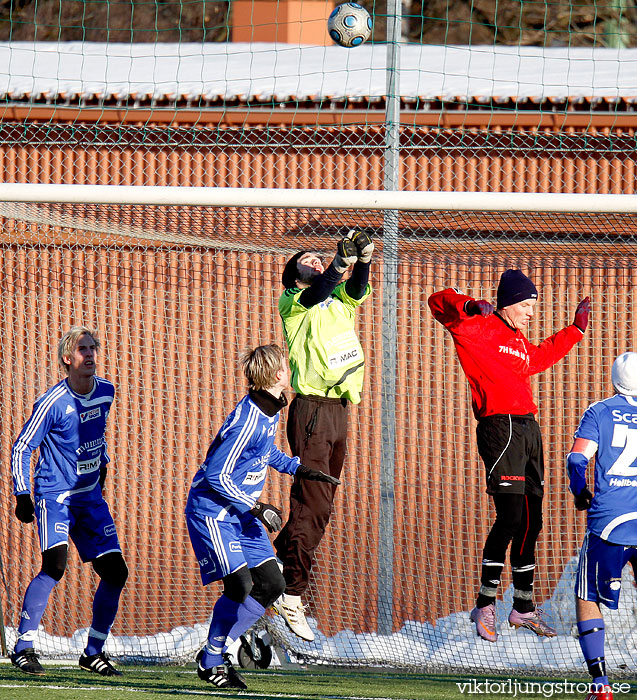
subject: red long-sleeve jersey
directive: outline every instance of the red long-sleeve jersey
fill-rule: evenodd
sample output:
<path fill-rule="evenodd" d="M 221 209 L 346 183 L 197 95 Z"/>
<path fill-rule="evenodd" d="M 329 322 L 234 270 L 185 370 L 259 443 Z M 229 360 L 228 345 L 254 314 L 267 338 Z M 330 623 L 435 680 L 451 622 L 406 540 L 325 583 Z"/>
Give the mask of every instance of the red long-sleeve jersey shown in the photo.
<path fill-rule="evenodd" d="M 583 336 L 582 331 L 573 325 L 568 326 L 545 340 L 538 346 L 531 344 L 521 331 L 511 328 L 497 313 L 486 317 L 467 315 L 464 310 L 466 302 L 473 298 L 447 288 L 430 296 L 428 303 L 435 318 L 451 333 L 460 363 L 471 387 L 473 411 L 477 419 L 496 414 L 507 414 L 522 415 L 537 412 L 537 407 L 533 399 L 529 377 L 545 370 L 562 359 Z"/>

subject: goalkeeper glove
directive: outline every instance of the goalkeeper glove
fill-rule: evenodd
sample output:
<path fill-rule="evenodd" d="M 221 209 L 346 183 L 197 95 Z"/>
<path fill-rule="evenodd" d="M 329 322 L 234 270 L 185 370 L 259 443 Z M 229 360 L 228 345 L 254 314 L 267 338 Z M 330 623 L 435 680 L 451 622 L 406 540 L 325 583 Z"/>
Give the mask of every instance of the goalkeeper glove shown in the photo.
<path fill-rule="evenodd" d="M 272 505 L 257 501 L 250 511 L 250 513 L 263 523 L 270 533 L 280 530 L 282 526 L 282 511 Z"/>
<path fill-rule="evenodd" d="M 585 487 L 579 494 L 575 496 L 575 506 L 578 511 L 582 511 L 587 510 L 591 507 L 593 496 L 590 491 Z"/>
<path fill-rule="evenodd" d="M 364 263 L 369 263 L 371 259 L 374 248 L 374 243 L 371 234 L 366 232 L 355 229 L 351 229 L 347 235 L 347 237 L 355 243 L 357 251 L 358 261 Z"/>
<path fill-rule="evenodd" d="M 355 243 L 349 237 L 344 237 L 339 242 L 337 246 L 337 252 L 333 261 L 333 266 L 340 275 L 345 272 L 349 266 L 354 264 L 358 259 L 358 251 Z"/>
<path fill-rule="evenodd" d="M 322 471 L 313 469 L 301 464 L 300 463 L 295 474 L 301 478 L 309 480 L 323 481 L 335 485 L 340 485 L 340 480 Z"/>
<path fill-rule="evenodd" d="M 107 475 L 107 467 L 105 466 L 101 466 L 100 469 L 99 478 L 99 482 L 100 486 L 103 490 L 104 485 Z"/>
<path fill-rule="evenodd" d="M 590 300 L 588 296 L 581 301 L 580 301 L 577 307 L 573 323 L 576 327 L 584 333 L 588 326 L 590 310 Z"/>
<path fill-rule="evenodd" d="M 466 314 L 470 316 L 479 315 L 485 317 L 494 314 L 494 308 L 492 304 L 485 300 L 472 300 L 474 299 L 466 301 L 464 309 Z"/>
<path fill-rule="evenodd" d="M 16 503 L 15 514 L 18 519 L 19 520 L 24 523 L 33 523 L 35 510 L 33 502 L 29 493 L 24 493 L 16 495 Z"/>

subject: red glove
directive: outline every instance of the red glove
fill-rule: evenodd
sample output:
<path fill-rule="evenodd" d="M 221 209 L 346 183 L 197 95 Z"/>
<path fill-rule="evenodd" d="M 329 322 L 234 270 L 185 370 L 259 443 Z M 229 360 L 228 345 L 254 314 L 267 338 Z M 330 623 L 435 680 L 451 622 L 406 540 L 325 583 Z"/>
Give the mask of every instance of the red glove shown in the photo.
<path fill-rule="evenodd" d="M 590 299 L 588 296 L 581 301 L 580 301 L 577 307 L 573 323 L 577 328 L 584 332 L 586 331 L 588 325 L 590 312 Z"/>
<path fill-rule="evenodd" d="M 470 316 L 479 315 L 485 317 L 494 313 L 494 308 L 492 304 L 485 300 L 468 300 L 465 305 L 465 313 Z"/>

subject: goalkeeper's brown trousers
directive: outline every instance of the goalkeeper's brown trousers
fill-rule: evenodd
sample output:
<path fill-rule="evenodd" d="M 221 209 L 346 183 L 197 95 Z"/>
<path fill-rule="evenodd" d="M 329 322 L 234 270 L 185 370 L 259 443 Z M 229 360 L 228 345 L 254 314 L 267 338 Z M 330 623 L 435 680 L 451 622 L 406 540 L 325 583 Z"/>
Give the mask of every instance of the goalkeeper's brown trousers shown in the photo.
<path fill-rule="evenodd" d="M 283 574 L 286 581 L 286 595 L 302 595 L 307 587 L 315 552 L 323 536 L 331 515 L 336 486 L 325 482 L 307 480 L 294 477 L 290 495 L 290 512 L 288 520 L 274 542 L 277 555 L 284 565 Z M 293 455 L 298 457 L 305 466 L 322 471 L 335 477 L 340 478 L 346 451 L 346 444 L 349 402 L 344 399 L 335 399 L 312 396 L 296 395 L 290 405 L 287 427 L 287 437 Z"/>

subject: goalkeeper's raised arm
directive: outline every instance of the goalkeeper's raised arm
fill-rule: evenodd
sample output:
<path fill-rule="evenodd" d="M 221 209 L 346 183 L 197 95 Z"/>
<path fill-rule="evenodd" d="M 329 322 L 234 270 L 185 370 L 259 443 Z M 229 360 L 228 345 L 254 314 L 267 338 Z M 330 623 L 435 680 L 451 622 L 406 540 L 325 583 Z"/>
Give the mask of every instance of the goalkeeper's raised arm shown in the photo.
<path fill-rule="evenodd" d="M 345 289 L 349 297 L 357 300 L 362 298 L 366 291 L 369 277 L 369 268 L 374 247 L 374 243 L 370 234 L 353 229 L 338 242 L 336 252 L 330 264 L 326 268 L 319 253 L 308 251 L 301 251 L 291 258 L 286 265 L 283 276 L 283 284 L 286 289 L 302 289 L 297 302 L 307 309 L 328 299 L 342 279 L 345 272 L 351 267 L 351 275 L 345 284 Z"/>

